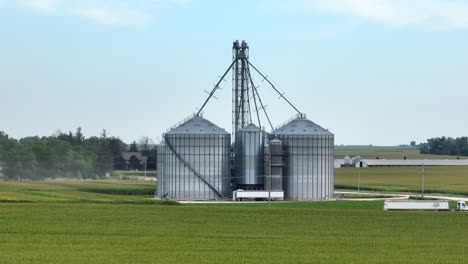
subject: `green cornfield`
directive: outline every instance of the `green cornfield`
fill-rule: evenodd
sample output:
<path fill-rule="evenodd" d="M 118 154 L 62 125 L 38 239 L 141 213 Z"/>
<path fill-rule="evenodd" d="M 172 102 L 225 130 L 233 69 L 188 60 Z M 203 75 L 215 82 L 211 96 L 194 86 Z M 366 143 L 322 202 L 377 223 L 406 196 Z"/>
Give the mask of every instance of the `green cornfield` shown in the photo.
<path fill-rule="evenodd" d="M 342 189 L 357 189 L 359 182 L 362 190 L 392 191 L 403 192 L 421 192 L 423 180 L 423 172 L 422 167 L 375 167 L 371 168 L 341 168 L 335 170 L 335 188 Z M 426 166 L 424 169 L 424 185 L 425 193 L 436 193 L 447 194 L 468 195 L 468 167 L 462 166 L 442 166 L 432 167 Z"/>
<path fill-rule="evenodd" d="M 314 203 L 281 203 L 269 208 L 265 204 L 217 205 L 204 206 L 194 205 L 170 206 L 123 204 L 67 203 L 0 203 L 0 263 L 465 263 L 468 246 L 468 214 L 453 212 L 387 212 L 382 210 L 382 202 L 318 202 Z"/>

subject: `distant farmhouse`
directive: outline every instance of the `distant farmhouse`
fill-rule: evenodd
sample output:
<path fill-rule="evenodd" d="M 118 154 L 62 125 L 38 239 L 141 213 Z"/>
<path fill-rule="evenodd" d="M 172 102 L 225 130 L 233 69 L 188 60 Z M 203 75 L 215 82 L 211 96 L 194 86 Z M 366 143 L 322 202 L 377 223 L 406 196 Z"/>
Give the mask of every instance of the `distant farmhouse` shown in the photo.
<path fill-rule="evenodd" d="M 148 158 L 145 156 L 143 156 L 141 152 L 122 152 L 120 156 L 116 157 L 114 160 L 114 169 L 119 170 L 144 170 L 147 163 Z"/>

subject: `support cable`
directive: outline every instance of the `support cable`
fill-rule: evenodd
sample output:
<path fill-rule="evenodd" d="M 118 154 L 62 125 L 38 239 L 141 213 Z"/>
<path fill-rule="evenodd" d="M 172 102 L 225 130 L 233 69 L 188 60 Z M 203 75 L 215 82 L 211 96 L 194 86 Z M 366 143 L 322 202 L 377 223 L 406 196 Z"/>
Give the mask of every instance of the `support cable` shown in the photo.
<path fill-rule="evenodd" d="M 247 67 L 247 72 L 249 76 L 249 78 L 251 82 L 253 89 L 257 95 L 259 100 L 259 102 L 269 123 L 273 133 L 274 129 L 274 128 L 269 117 L 267 113 L 264 105 L 263 104 L 260 96 L 257 89 L 252 80 L 251 72 L 249 67 Z M 257 110 L 258 112 L 258 109 Z"/>
<path fill-rule="evenodd" d="M 249 70 L 247 69 L 248 70 L 248 74 L 252 89 L 253 98 L 256 112 L 257 117 L 259 126 L 260 128 L 262 127 L 261 124 L 260 114 L 259 113 L 256 99 L 256 95 L 255 90 L 256 88 L 251 77 Z"/>
<path fill-rule="evenodd" d="M 248 81 L 246 85 L 247 89 L 247 99 L 248 97 L 247 101 L 249 113 L 249 124 L 252 124 L 252 115 L 251 111 L 250 100 L 249 88 Z"/>
<path fill-rule="evenodd" d="M 199 116 L 202 111 L 208 102 L 214 94 L 219 87 L 220 83 L 224 80 L 225 77 L 229 72 L 233 66 L 237 61 L 238 60 L 234 60 L 220 79 L 214 87 L 210 93 L 208 97 L 205 101 L 202 106 L 197 113 L 196 116 Z"/>
<path fill-rule="evenodd" d="M 249 85 L 249 79 L 250 79 L 246 72 L 244 73 L 246 76 L 245 81 L 246 93 L 247 97 L 247 101 L 249 116 L 248 115 L 249 120 L 249 124 L 252 124 L 252 113 L 250 103 Z M 247 66 L 248 68 L 248 64 L 247 63 L 243 61 L 242 64 L 244 65 L 243 69 L 247 68 L 245 66 Z M 252 92 L 253 94 L 253 91 Z"/>
<path fill-rule="evenodd" d="M 264 75 L 249 61 L 247 61 L 250 66 L 263 78 L 264 78 L 279 95 L 282 98 L 298 113 L 300 117 L 302 117 L 304 116 L 303 113 L 298 110 L 283 94 L 277 90 L 274 84 Z"/>

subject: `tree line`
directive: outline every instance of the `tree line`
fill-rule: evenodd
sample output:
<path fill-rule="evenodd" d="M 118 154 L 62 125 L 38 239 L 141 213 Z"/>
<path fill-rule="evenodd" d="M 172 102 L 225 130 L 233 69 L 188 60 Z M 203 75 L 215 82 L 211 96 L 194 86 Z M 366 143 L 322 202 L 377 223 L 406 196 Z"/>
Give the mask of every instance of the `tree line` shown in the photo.
<path fill-rule="evenodd" d="M 468 137 L 450 138 L 452 137 L 438 137 L 436 138 L 428 139 L 427 143 L 420 144 L 420 153 L 423 154 L 452 155 L 457 156 L 468 156 Z"/>
<path fill-rule="evenodd" d="M 0 131 L 0 175 L 5 180 L 23 180 L 27 179 L 36 180 L 40 180 L 48 178 L 70 178 L 91 179 L 104 178 L 114 170 L 114 168 L 121 168 L 120 164 L 116 164 L 116 158 L 120 156 L 122 152 L 129 150 L 129 146 L 117 137 L 109 136 L 106 130 L 103 130 L 99 137 L 95 136 L 87 138 L 83 135 L 81 127 L 78 127 L 75 132 L 63 133 L 59 131 L 53 135 L 46 137 L 26 137 L 18 140 L 10 137 L 4 132 Z M 148 170 L 156 168 L 156 153 L 153 145 L 148 138 L 142 138 L 139 145 L 134 141 L 130 146 L 131 151 L 140 151 L 148 157 L 147 166 Z"/>

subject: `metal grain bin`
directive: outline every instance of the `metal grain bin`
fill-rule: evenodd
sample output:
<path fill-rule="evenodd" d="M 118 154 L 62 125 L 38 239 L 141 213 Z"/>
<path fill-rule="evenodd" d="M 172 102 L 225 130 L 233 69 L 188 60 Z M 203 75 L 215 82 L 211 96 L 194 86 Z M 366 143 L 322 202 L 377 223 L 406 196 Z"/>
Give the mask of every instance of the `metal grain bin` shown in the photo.
<path fill-rule="evenodd" d="M 195 116 L 163 135 L 164 140 L 162 145 L 158 147 L 159 169 L 157 187 L 158 185 L 157 196 L 163 198 L 181 200 L 214 200 L 230 197 L 230 160 L 231 138 L 230 133 L 199 116 Z"/>
<path fill-rule="evenodd" d="M 334 184 L 334 135 L 327 130 L 309 120 L 304 117 L 299 117 L 276 129 L 274 133 L 282 142 L 285 156 L 285 166 L 283 178 L 283 183 L 285 199 L 290 200 L 327 200 L 333 198 Z"/>
<path fill-rule="evenodd" d="M 251 124 L 239 130 L 236 134 L 236 140 L 235 147 L 236 145 L 235 166 L 235 178 L 238 188 L 249 190 L 257 190 L 262 188 L 264 183 L 264 156 L 265 132 L 253 124 Z"/>

